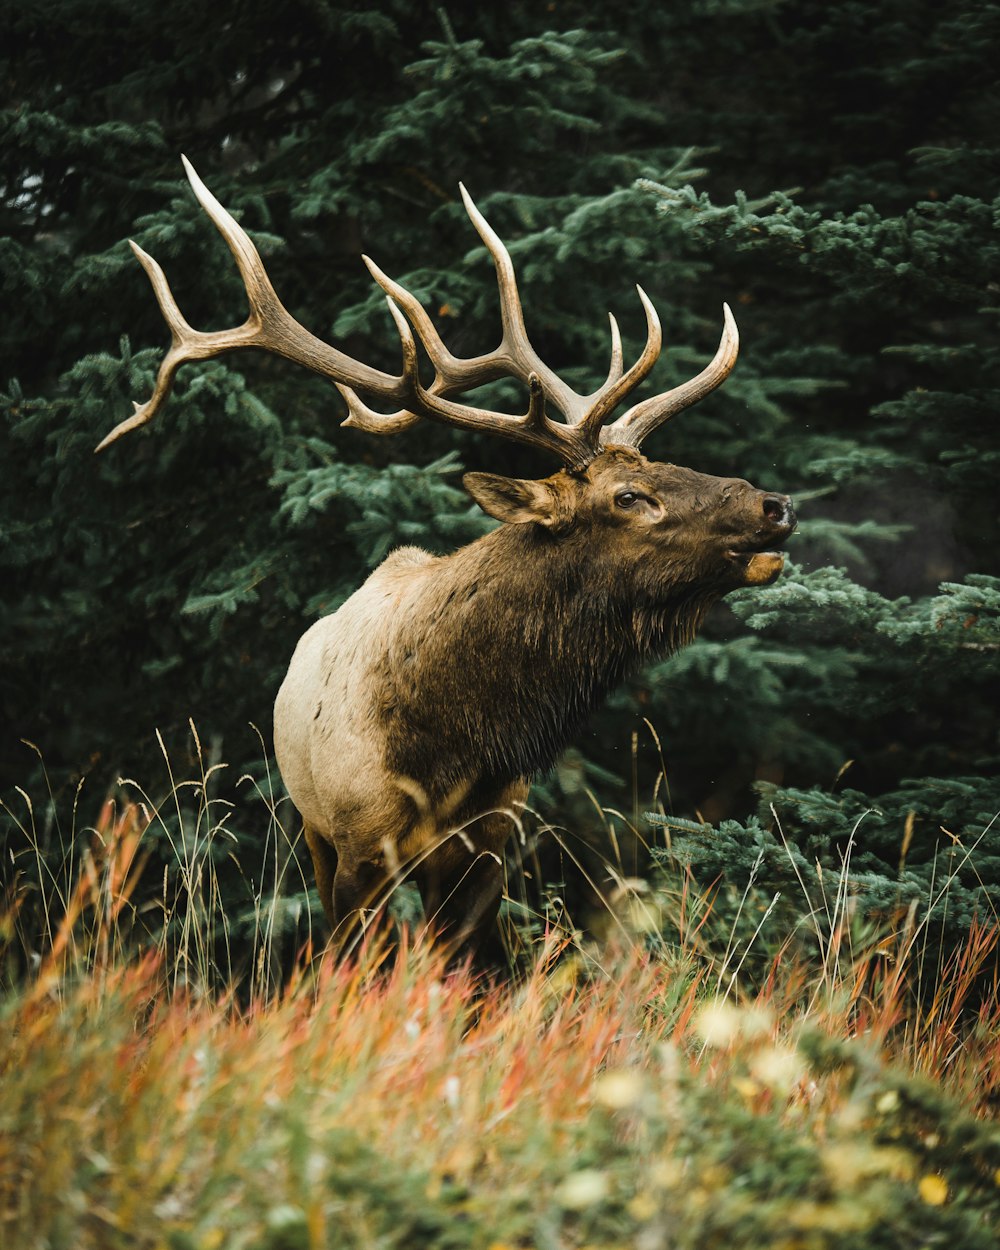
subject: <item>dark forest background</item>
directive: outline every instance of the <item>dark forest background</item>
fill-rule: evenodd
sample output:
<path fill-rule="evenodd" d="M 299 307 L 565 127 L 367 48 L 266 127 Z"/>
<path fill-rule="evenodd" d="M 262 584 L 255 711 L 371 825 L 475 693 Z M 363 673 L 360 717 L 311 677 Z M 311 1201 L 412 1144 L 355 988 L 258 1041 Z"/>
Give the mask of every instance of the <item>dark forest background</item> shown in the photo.
<path fill-rule="evenodd" d="M 770 896 L 799 864 L 840 866 L 849 849 L 859 911 L 887 915 L 952 878 L 945 927 L 1000 908 L 1000 740 L 1000 580 L 997 576 L 1000 361 L 1000 4 L 917 0 L 688 0 L 619 9 L 588 2 L 450 5 L 382 0 L 356 7 L 313 0 L 226 3 L 48 0 L 4 8 L 0 37 L 0 483 L 0 835 L 6 880 L 40 870 L 30 844 L 52 855 L 89 829 L 106 795 L 163 797 L 178 779 L 225 760 L 212 782 L 245 865 L 273 831 L 268 804 L 271 703 L 296 640 L 314 618 L 335 608 L 395 544 L 415 542 L 443 552 L 483 532 L 486 522 L 459 488 L 460 467 L 538 477 L 555 467 L 525 450 L 429 425 L 385 441 L 341 426 L 343 406 L 332 386 L 277 359 L 246 353 L 184 370 L 161 418 L 95 457 L 94 445 L 149 392 L 168 338 L 155 299 L 126 242 L 131 237 L 162 264 L 188 320 L 201 329 L 238 324 L 246 309 L 232 259 L 183 179 L 181 152 L 255 238 L 283 302 L 311 330 L 384 369 L 397 370 L 398 339 L 360 253 L 414 290 L 460 355 L 491 349 L 499 335 L 494 274 L 457 198 L 462 179 L 515 257 L 529 329 L 540 353 L 575 385 L 596 385 L 608 368 L 607 309 L 615 310 L 633 356 L 645 330 L 633 284 L 640 281 L 662 314 L 668 351 L 649 384 L 658 391 L 697 372 L 716 349 L 725 299 L 741 326 L 741 359 L 726 386 L 649 439 L 648 454 L 793 494 L 802 523 L 778 585 L 727 599 L 696 644 L 619 691 L 534 796 L 543 815 L 604 852 L 609 822 L 670 844 L 704 881 L 755 882 Z M 542 838 L 542 861 L 553 882 L 571 866 Z M 523 406 L 515 387 L 496 384 L 490 403 Z"/>

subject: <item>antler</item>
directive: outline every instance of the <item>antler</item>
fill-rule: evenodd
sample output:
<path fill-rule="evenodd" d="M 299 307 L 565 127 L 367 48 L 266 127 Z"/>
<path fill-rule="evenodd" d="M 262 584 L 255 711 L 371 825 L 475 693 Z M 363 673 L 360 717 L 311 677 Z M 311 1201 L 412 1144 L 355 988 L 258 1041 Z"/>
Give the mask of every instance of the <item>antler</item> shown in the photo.
<path fill-rule="evenodd" d="M 659 355 L 662 339 L 657 313 L 641 288 L 636 287 L 647 319 L 647 342 L 638 360 L 624 373 L 621 340 L 615 317 L 611 316 L 612 354 L 607 381 L 591 395 L 582 396 L 572 389 L 539 358 L 528 338 L 510 254 L 461 186 L 461 193 L 468 214 L 491 255 L 497 271 L 502 327 L 501 343 L 494 351 L 474 358 L 457 358 L 446 348 L 426 311 L 409 291 L 385 275 L 367 256 L 364 262 L 384 292 L 400 336 L 403 368 L 398 378 L 358 361 L 312 335 L 286 311 L 275 293 L 253 242 L 198 177 L 186 156 L 181 158 L 195 194 L 229 246 L 245 284 L 250 312 L 243 326 L 216 332 L 195 331 L 182 316 L 159 264 L 134 243 L 130 244 L 149 277 L 173 339 L 162 362 L 152 397 L 106 436 L 95 450 L 101 451 L 125 433 L 151 421 L 167 398 L 178 368 L 187 361 L 208 359 L 236 348 L 255 347 L 281 355 L 333 381 L 347 401 L 350 414 L 344 424 L 381 434 L 397 433 L 425 417 L 462 428 L 485 430 L 550 451 L 574 468 L 590 462 L 609 442 L 637 447 L 653 429 L 721 384 L 735 362 L 738 339 L 731 311 L 725 306 L 725 328 L 717 356 L 698 377 L 664 394 L 636 404 L 611 425 L 604 425 L 612 410 L 648 375 Z M 529 388 L 527 411 L 520 417 L 472 407 L 449 397 L 502 376 L 514 376 Z M 435 378 L 427 389 L 420 382 L 414 328 L 434 368 Z M 372 410 L 359 397 L 358 393 L 401 405 L 398 411 L 386 415 Z M 566 420 L 554 422 L 545 411 L 547 399 Z"/>

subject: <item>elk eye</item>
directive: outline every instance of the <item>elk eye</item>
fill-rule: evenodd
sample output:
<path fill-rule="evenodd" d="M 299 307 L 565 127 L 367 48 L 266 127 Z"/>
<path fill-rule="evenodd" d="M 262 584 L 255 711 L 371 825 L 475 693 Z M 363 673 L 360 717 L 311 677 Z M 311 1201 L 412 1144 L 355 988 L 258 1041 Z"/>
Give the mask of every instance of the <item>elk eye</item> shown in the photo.
<path fill-rule="evenodd" d="M 621 493 L 617 496 L 615 501 L 618 507 L 625 509 L 633 507 L 638 501 L 640 496 L 634 492 L 627 491 Z"/>

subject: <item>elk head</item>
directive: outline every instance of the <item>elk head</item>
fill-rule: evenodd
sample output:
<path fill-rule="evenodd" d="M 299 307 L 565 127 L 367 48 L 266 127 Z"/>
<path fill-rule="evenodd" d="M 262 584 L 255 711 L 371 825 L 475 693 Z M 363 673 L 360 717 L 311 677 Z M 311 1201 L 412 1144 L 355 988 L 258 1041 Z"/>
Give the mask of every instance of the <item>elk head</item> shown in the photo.
<path fill-rule="evenodd" d="M 534 523 L 559 536 L 578 530 L 588 537 L 601 530 L 602 547 L 592 549 L 592 561 L 623 570 L 632 562 L 644 571 L 641 580 L 653 594 L 662 579 L 664 591 L 696 586 L 720 594 L 740 586 L 770 584 L 782 570 L 782 555 L 771 549 L 785 542 L 796 521 L 788 497 L 759 491 L 743 480 L 713 477 L 671 464 L 650 462 L 632 447 L 609 445 L 585 467 L 564 471 L 544 480 L 521 480 L 480 473 L 465 474 L 464 487 L 488 514 L 506 523 Z"/>
<path fill-rule="evenodd" d="M 291 317 L 275 293 L 254 244 L 182 157 L 193 191 L 231 249 L 247 290 L 250 312 L 243 326 L 215 332 L 196 332 L 182 316 L 159 264 L 134 243 L 130 244 L 150 278 L 173 340 L 161 365 L 152 397 L 104 438 L 97 451 L 152 419 L 165 401 L 179 366 L 239 348 L 257 348 L 281 355 L 334 381 L 350 412 L 343 424 L 381 435 L 397 433 L 426 418 L 465 429 L 489 432 L 551 452 L 563 462 L 564 470 L 547 479 L 527 481 L 467 473 L 464 485 L 487 513 L 507 523 L 534 523 L 555 536 L 601 529 L 603 548 L 593 558 L 608 560 L 626 549 L 648 555 L 647 579 L 653 592 L 659 566 L 666 556 L 687 582 L 720 595 L 739 586 L 769 584 L 782 569 L 782 556 L 775 550 L 795 528 L 795 515 L 788 497 L 759 491 L 742 480 L 714 478 L 676 465 L 650 462 L 638 452 L 644 439 L 673 415 L 697 402 L 727 378 L 738 355 L 738 333 L 729 305 L 724 305 L 724 327 L 716 356 L 696 377 L 662 394 L 641 400 L 611 422 L 611 413 L 647 376 L 659 356 L 663 338 L 657 313 L 641 287 L 636 287 L 647 321 L 646 347 L 626 371 L 617 322 L 611 314 L 611 363 L 606 380 L 592 395 L 577 394 L 540 359 L 528 339 L 510 255 L 463 187 L 459 188 L 468 214 L 495 262 L 498 282 L 503 335 L 496 350 L 473 358 L 456 358 L 443 343 L 430 317 L 413 295 L 364 257 L 367 267 L 384 292 L 400 337 L 403 367 L 399 376 L 383 373 L 318 339 Z M 523 382 L 529 395 L 525 413 L 515 416 L 468 406 L 455 396 L 504 375 Z M 429 387 L 420 380 L 415 331 L 436 373 Z M 388 415 L 374 411 L 358 393 L 400 406 Z M 550 406 L 562 415 L 561 421 L 549 415 Z"/>

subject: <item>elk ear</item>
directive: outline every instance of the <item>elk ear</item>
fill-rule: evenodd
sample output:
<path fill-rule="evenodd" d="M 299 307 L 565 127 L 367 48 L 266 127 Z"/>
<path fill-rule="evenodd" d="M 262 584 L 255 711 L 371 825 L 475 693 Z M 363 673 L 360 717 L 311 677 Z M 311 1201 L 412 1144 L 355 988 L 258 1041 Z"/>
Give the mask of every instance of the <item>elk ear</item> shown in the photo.
<path fill-rule="evenodd" d="M 534 522 L 549 528 L 555 528 L 561 520 L 558 498 L 547 481 L 514 479 L 487 473 L 468 473 L 463 476 L 463 485 L 471 496 L 487 514 L 503 522 L 519 524 Z"/>

